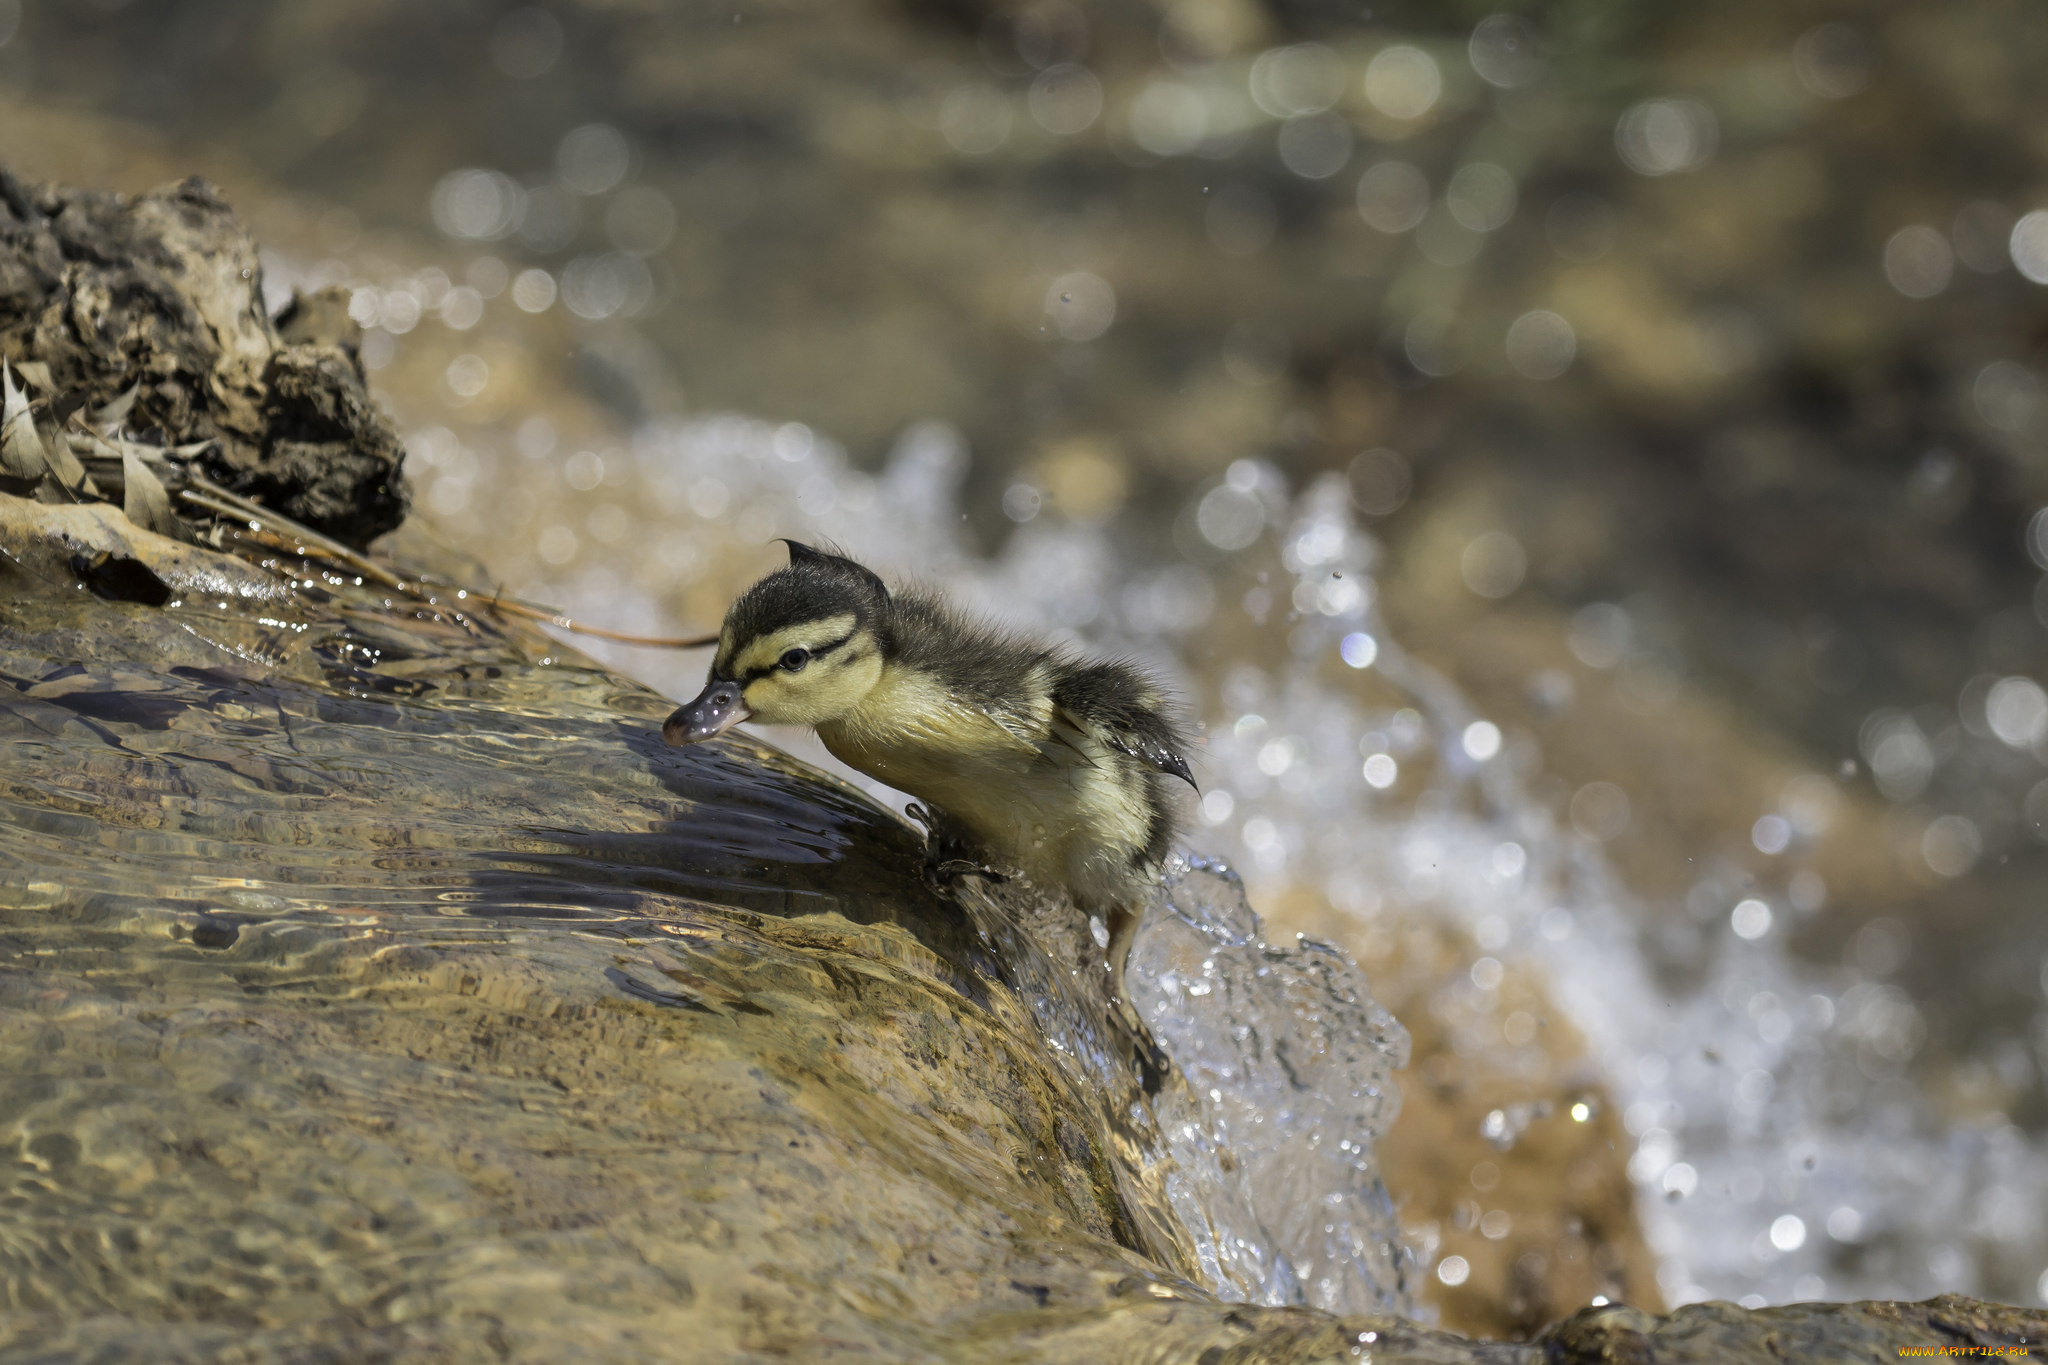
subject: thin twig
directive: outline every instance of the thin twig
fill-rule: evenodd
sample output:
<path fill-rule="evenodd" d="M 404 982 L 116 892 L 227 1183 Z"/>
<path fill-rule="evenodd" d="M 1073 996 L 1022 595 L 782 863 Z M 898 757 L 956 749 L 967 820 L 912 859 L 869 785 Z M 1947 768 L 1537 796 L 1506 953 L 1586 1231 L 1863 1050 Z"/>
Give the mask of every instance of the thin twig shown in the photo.
<path fill-rule="evenodd" d="M 377 581 L 420 600 L 431 600 L 420 583 L 407 581 L 360 554 L 282 514 L 214 485 L 194 472 L 188 471 L 188 486 L 180 491 L 183 498 L 216 513 L 268 524 L 272 530 L 284 532 L 329 557 Z M 718 643 L 718 635 L 694 637 L 653 637 L 615 631 L 580 623 L 556 609 L 491 595 L 458 584 L 448 585 L 458 596 L 487 610 L 502 611 L 578 634 L 647 647 L 686 649 L 706 647 Z"/>
<path fill-rule="evenodd" d="M 319 550 L 324 554 L 387 586 L 416 597 L 423 595 L 418 588 L 355 551 L 282 514 L 214 485 L 194 471 L 187 470 L 187 487 L 181 490 L 181 496 L 219 514 L 241 517 L 270 524 L 273 529 L 284 531 Z"/>
<path fill-rule="evenodd" d="M 652 637 L 614 631 L 579 623 L 560 613 L 505 599 L 486 599 L 472 592 L 471 596 L 491 609 L 509 612 L 520 617 L 546 623 L 568 631 L 615 641 L 648 647 L 686 649 L 701 648 L 718 644 L 720 636 L 714 635 L 695 637 Z"/>

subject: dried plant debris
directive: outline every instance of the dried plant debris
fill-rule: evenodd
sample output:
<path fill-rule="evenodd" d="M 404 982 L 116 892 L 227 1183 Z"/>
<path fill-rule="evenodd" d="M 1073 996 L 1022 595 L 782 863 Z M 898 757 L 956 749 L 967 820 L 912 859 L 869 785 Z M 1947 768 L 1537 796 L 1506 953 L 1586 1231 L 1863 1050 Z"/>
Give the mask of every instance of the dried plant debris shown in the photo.
<path fill-rule="evenodd" d="M 123 511 L 130 521 L 142 528 L 174 538 L 185 538 L 184 528 L 172 510 L 169 496 L 162 483 L 130 443 L 122 451 L 123 473 Z"/>
<path fill-rule="evenodd" d="M 0 397 L 4 397 L 4 406 L 0 406 L 0 471 L 8 482 L 20 486 L 6 487 L 5 492 L 32 493 L 49 472 L 40 437 L 35 428 L 24 391 L 16 385 L 12 367 L 0 368 Z"/>
<path fill-rule="evenodd" d="M 176 548 L 141 537 L 146 556 L 109 524 L 114 501 L 129 526 L 179 544 L 318 558 L 430 608 L 451 598 L 471 609 L 543 621 L 558 628 L 650 645 L 697 648 L 716 637 L 646 638 L 581 625 L 547 607 L 385 565 L 362 554 L 363 545 L 402 522 L 407 506 L 398 433 L 369 395 L 358 355 L 360 334 L 338 289 L 297 296 L 274 323 L 264 312 L 256 247 L 209 185 L 195 179 L 137 198 L 45 186 L 32 191 L 0 169 L 0 494 L 74 506 L 60 533 L 116 537 L 91 554 L 63 553 L 63 568 L 99 596 L 157 606 L 171 600 L 162 560 Z M 56 526 L 0 508 L 0 531 Z"/>
<path fill-rule="evenodd" d="M 83 495 L 69 419 L 82 408 L 85 429 L 108 439 L 124 429 L 165 448 L 197 448 L 199 468 L 215 485 L 260 499 L 266 506 L 345 544 L 359 547 L 401 523 L 408 505 L 397 429 L 370 397 L 356 351 L 356 334 L 335 298 L 298 299 L 275 324 L 264 311 L 256 245 L 211 187 L 196 179 L 134 198 L 53 186 L 30 188 L 0 169 L 0 352 L 26 361 L 14 367 L 42 410 L 20 429 L 10 417 L 2 476 L 36 485 L 38 497 Z"/>
<path fill-rule="evenodd" d="M 615 632 L 576 622 L 553 608 L 384 563 L 256 499 L 213 482 L 206 467 L 220 443 L 206 440 L 170 448 L 134 439 L 121 429 L 122 414 L 133 411 L 129 391 L 92 410 L 76 394 L 33 403 L 14 375 L 33 368 L 0 356 L 0 504 L 12 496 L 75 504 L 103 529 L 115 500 L 128 525 L 177 543 L 194 544 L 272 559 L 279 550 L 304 560 L 326 560 L 362 582 L 373 582 L 430 609 L 460 602 L 462 610 L 537 620 L 568 631 L 651 646 L 695 649 L 715 642 L 716 637 L 651 637 Z M 67 565 L 75 579 L 102 598 L 162 606 L 172 596 L 151 586 L 152 565 L 134 555 L 103 549 L 96 555 L 71 554 Z M 71 546 L 78 527 L 11 519 L 0 505 L 0 550 L 48 531 Z"/>

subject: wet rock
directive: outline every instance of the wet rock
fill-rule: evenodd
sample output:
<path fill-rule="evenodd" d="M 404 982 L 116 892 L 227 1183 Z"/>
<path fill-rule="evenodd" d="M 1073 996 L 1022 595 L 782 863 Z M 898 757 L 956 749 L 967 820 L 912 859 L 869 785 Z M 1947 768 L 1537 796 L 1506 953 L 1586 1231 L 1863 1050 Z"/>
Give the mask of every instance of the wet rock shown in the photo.
<path fill-rule="evenodd" d="M 2048 1317 L 2038 1310 L 2007 1308 L 1952 1295 L 1917 1303 L 1798 1304 L 1751 1312 L 1723 1302 L 1691 1305 L 1660 1318 L 1621 1305 L 1587 1308 L 1549 1330 L 1535 1344 L 1538 1359 L 1623 1365 L 1779 1359 L 1819 1362 L 1858 1362 L 1900 1358 L 1911 1348 L 1938 1345 L 1944 1354 L 2025 1356 L 2029 1345 L 2039 1345 Z"/>
<path fill-rule="evenodd" d="M 349 312 L 351 297 L 348 291 L 336 285 L 306 292 L 297 293 L 275 320 L 280 339 L 288 346 L 310 345 L 339 348 L 353 358 L 360 353 L 362 330 Z"/>
<path fill-rule="evenodd" d="M 343 539 L 360 544 L 394 527 L 405 506 L 392 495 L 403 456 L 395 431 L 365 390 L 362 369 L 351 353 L 335 345 L 301 344 L 282 347 L 271 356 L 262 375 L 266 396 L 263 414 L 270 443 L 266 454 L 252 465 L 223 471 L 229 485 L 319 529 L 331 529 Z"/>
<path fill-rule="evenodd" d="M 352 334 L 334 319 L 335 299 L 300 300 L 285 316 L 286 337 L 264 312 L 256 245 L 212 187 L 196 179 L 136 197 L 50 186 L 30 188 L 0 169 L 0 354 L 42 362 L 64 406 L 99 408 L 132 392 L 125 419 L 126 429 L 168 447 L 213 442 L 203 461 L 214 479 L 348 543 L 360 545 L 400 523 L 407 507 L 402 448 L 395 429 L 367 393 Z"/>

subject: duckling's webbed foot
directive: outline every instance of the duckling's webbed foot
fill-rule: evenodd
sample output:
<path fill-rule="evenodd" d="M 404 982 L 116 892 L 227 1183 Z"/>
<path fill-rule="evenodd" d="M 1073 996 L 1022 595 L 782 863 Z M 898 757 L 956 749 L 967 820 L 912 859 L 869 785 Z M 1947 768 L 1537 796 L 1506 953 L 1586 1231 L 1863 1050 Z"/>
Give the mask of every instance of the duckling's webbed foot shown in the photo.
<path fill-rule="evenodd" d="M 1166 1077 L 1174 1070 L 1171 1058 L 1156 1040 L 1132 1004 L 1120 994 L 1112 999 L 1112 1027 L 1124 1035 L 1125 1048 L 1139 1077 L 1144 1093 L 1149 1096 L 1158 1094 Z"/>
<path fill-rule="evenodd" d="M 980 850 L 954 823 L 921 803 L 913 802 L 907 807 L 907 814 L 927 829 L 925 878 L 935 888 L 944 889 L 967 877 L 974 876 L 999 884 L 1011 880 L 1011 873 L 988 865 L 975 856 Z"/>
<path fill-rule="evenodd" d="M 967 876 L 978 876 L 995 883 L 1002 883 L 1010 880 L 1010 874 L 971 860 L 954 858 L 928 861 L 925 868 L 925 876 L 935 887 L 945 888 Z"/>
<path fill-rule="evenodd" d="M 1165 1079 L 1173 1071 L 1171 1059 L 1141 1023 L 1135 1031 L 1132 1056 L 1144 1093 L 1149 1096 L 1157 1095 L 1163 1086 Z"/>

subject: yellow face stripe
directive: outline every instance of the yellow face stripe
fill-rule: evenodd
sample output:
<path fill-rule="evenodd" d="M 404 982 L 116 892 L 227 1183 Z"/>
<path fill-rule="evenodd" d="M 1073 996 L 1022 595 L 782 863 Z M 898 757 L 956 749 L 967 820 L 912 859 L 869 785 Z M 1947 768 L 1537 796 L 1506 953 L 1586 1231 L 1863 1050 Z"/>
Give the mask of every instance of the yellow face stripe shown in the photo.
<path fill-rule="evenodd" d="M 815 650 L 841 642 L 854 632 L 858 620 L 852 612 L 836 616 L 795 624 L 749 642 L 732 661 L 730 670 L 733 677 L 744 678 L 761 670 L 771 668 L 791 649 Z"/>

